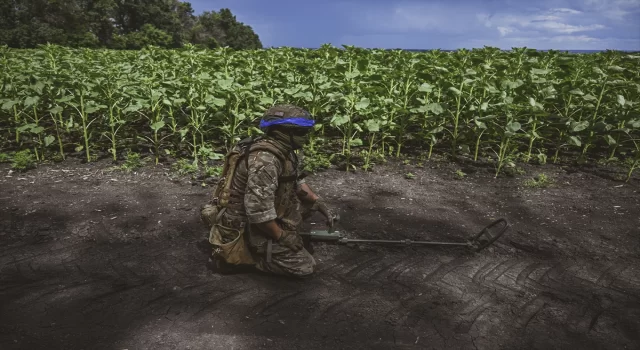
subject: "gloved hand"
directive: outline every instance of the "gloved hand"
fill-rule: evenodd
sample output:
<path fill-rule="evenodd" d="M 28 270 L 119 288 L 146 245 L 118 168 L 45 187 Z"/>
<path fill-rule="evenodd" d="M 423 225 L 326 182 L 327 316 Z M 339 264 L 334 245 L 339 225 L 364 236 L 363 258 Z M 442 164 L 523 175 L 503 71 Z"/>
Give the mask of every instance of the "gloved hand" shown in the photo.
<path fill-rule="evenodd" d="M 277 242 L 280 244 L 285 246 L 296 252 L 302 249 L 304 245 L 302 238 L 296 231 L 283 230 L 282 233 Z"/>
<path fill-rule="evenodd" d="M 331 228 L 333 228 L 336 217 L 335 213 L 330 209 L 321 197 L 318 197 L 311 209 L 314 210 L 321 212 L 327 219 L 327 225 Z"/>

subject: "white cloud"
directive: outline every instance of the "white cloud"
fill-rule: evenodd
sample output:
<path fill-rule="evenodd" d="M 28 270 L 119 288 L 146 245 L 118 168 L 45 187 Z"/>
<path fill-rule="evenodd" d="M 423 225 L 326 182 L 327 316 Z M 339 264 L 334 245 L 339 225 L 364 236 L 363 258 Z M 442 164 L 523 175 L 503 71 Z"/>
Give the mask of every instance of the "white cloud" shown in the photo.
<path fill-rule="evenodd" d="M 631 12 L 619 9 L 608 9 L 603 12 L 603 16 L 609 19 L 615 20 L 618 21 L 623 21 L 627 16 L 631 14 Z"/>
<path fill-rule="evenodd" d="M 500 35 L 504 37 L 505 36 L 508 34 L 515 32 L 519 31 L 518 30 L 512 27 L 503 27 L 499 26 L 497 28 L 500 33 Z"/>
<path fill-rule="evenodd" d="M 591 37 L 585 35 L 575 36 L 567 35 L 565 36 L 558 36 L 552 37 L 548 39 L 552 42 L 562 43 L 573 42 L 573 43 L 578 42 L 584 43 L 586 42 L 591 43 L 595 42 L 599 42 L 602 40 L 597 38 Z"/>
<path fill-rule="evenodd" d="M 571 34 L 581 32 L 602 30 L 608 28 L 604 25 L 600 23 L 578 24 L 585 21 L 585 17 L 583 12 L 577 10 L 566 8 L 554 8 L 544 11 L 539 11 L 528 14 L 521 14 L 499 13 L 492 16 L 485 14 L 479 14 L 477 17 L 480 22 L 489 27 L 495 27 L 502 37 L 516 30 L 507 30 L 504 28 L 515 28 L 536 30 L 551 34 Z"/>
<path fill-rule="evenodd" d="M 610 49 L 627 50 L 640 47 L 640 41 L 632 39 L 604 38 L 600 38 L 584 35 L 568 35 L 546 36 L 519 36 L 503 37 L 494 39 L 488 38 L 470 40 L 460 43 L 460 47 L 479 47 L 488 46 L 497 47 L 503 49 L 509 49 L 515 47 L 526 47 L 541 50 L 601 50 Z"/>
<path fill-rule="evenodd" d="M 604 25 L 596 24 L 585 26 L 579 25 L 577 26 L 564 23 L 549 21 L 545 21 L 528 24 L 531 26 L 538 29 L 542 29 L 547 30 L 552 32 L 563 33 L 567 33 L 569 34 L 577 32 L 590 31 L 602 29 L 606 28 Z"/>
<path fill-rule="evenodd" d="M 596 13 L 605 18 L 616 21 L 625 21 L 629 16 L 640 13 L 640 0 L 583 0 L 583 5 L 586 10 L 593 13 Z"/>
<path fill-rule="evenodd" d="M 502 35 L 513 33 L 515 29 L 528 29 L 560 34 L 568 34 L 606 29 L 606 25 L 599 23 L 583 23 L 587 17 L 583 12 L 575 9 L 560 7 L 526 13 L 522 11 L 499 12 L 492 14 L 484 12 L 476 12 L 476 8 L 469 6 L 465 7 L 440 3 L 432 3 L 430 4 L 411 4 L 396 6 L 391 9 L 375 8 L 365 12 L 365 16 L 360 15 L 360 23 L 365 27 L 373 27 L 377 30 L 389 32 L 435 32 L 460 34 L 473 32 L 476 28 L 472 25 L 474 21 L 482 27 L 492 28 Z M 591 1 L 603 1 L 601 0 L 587 0 Z"/>
<path fill-rule="evenodd" d="M 357 32 L 344 37 L 345 41 L 369 47 L 383 47 L 383 41 L 387 41 L 390 47 L 438 47 L 448 49 L 463 47 L 481 47 L 485 45 L 507 48 L 522 46 L 545 49 L 640 49 L 640 35 L 633 31 L 631 21 L 612 21 L 608 17 L 624 17 L 636 10 L 640 13 L 640 0 L 541 0 L 535 4 L 523 5 L 514 3 L 506 4 L 492 12 L 489 6 L 475 2 L 448 4 L 442 2 L 422 4 L 417 2 L 384 5 L 373 4 L 365 9 L 360 8 L 350 12 L 349 20 L 357 25 Z"/>
<path fill-rule="evenodd" d="M 554 8 L 549 10 L 550 13 L 556 13 L 573 14 L 573 15 L 577 14 L 581 14 L 583 12 L 574 9 L 564 8 Z"/>
<path fill-rule="evenodd" d="M 532 17 L 532 22 L 539 21 L 558 21 L 562 20 L 562 17 L 558 16 L 548 15 L 541 15 Z"/>
<path fill-rule="evenodd" d="M 433 31 L 445 33 L 464 33 L 468 32 L 468 24 L 476 14 L 470 7 L 459 7 L 438 3 L 432 3 L 430 4 L 409 4 L 395 7 L 391 9 L 376 9 L 365 11 L 366 15 L 354 20 L 359 21 L 363 26 L 368 27 L 374 26 L 379 30 L 384 30 L 392 32 L 422 32 Z"/>
<path fill-rule="evenodd" d="M 598 9 L 615 7 L 628 8 L 640 8 L 640 1 L 636 0 L 583 0 L 584 5 L 589 8 L 594 9 Z"/>
<path fill-rule="evenodd" d="M 492 26 L 491 17 L 487 14 L 477 14 L 476 17 L 480 23 L 481 22 L 485 27 L 490 27 Z"/>

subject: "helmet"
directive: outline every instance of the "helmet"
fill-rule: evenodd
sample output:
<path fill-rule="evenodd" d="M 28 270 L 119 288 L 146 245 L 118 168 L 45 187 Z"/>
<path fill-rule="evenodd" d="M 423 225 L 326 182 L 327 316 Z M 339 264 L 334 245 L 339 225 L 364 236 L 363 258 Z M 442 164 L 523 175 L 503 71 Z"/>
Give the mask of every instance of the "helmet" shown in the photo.
<path fill-rule="evenodd" d="M 259 125 L 261 130 L 266 131 L 271 127 L 276 126 L 280 126 L 295 132 L 308 132 L 315 124 L 313 117 L 309 112 L 299 107 L 292 105 L 277 105 L 270 108 L 265 112 Z"/>

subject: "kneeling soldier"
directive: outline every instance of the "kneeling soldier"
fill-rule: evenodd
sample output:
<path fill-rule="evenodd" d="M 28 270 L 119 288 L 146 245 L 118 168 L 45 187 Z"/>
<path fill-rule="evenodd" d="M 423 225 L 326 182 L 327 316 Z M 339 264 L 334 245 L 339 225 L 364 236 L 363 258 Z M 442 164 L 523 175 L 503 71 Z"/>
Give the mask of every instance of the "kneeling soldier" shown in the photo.
<path fill-rule="evenodd" d="M 290 276 L 303 277 L 312 274 L 316 264 L 314 258 L 303 246 L 302 239 L 298 232 L 304 219 L 317 210 L 326 217 L 329 225 L 333 227 L 334 215 L 321 198 L 314 193 L 299 174 L 299 159 L 296 151 L 300 151 L 315 123 L 311 115 L 303 109 L 292 105 L 278 105 L 267 110 L 260 123 L 260 128 L 265 132 L 264 136 L 240 141 L 226 157 L 222 175 L 211 201 L 202 211 L 202 218 L 211 227 L 209 240 L 214 246 L 213 258 L 232 265 L 252 265 L 264 272 Z"/>

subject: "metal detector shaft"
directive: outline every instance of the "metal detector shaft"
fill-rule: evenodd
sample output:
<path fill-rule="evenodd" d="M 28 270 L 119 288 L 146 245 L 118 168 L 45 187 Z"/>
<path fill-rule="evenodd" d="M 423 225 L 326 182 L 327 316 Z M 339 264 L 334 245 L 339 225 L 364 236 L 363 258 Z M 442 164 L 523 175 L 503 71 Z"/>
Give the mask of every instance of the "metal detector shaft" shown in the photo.
<path fill-rule="evenodd" d="M 404 244 L 409 245 L 413 244 L 422 245 L 440 245 L 461 246 L 468 246 L 468 243 L 437 242 L 425 241 L 400 240 L 377 240 L 355 239 L 348 239 L 344 238 L 338 241 L 341 243 L 371 243 L 394 244 Z"/>
<path fill-rule="evenodd" d="M 339 232 L 317 231 L 313 231 L 311 232 L 302 232 L 299 234 L 303 237 L 307 237 L 313 241 L 335 242 L 343 244 L 354 243 L 393 244 L 400 244 L 409 245 L 413 244 L 420 245 L 437 245 L 460 246 L 468 246 L 468 243 L 446 242 L 418 241 L 408 240 L 410 239 L 402 240 L 380 240 L 358 239 L 350 239 L 343 236 Z"/>

